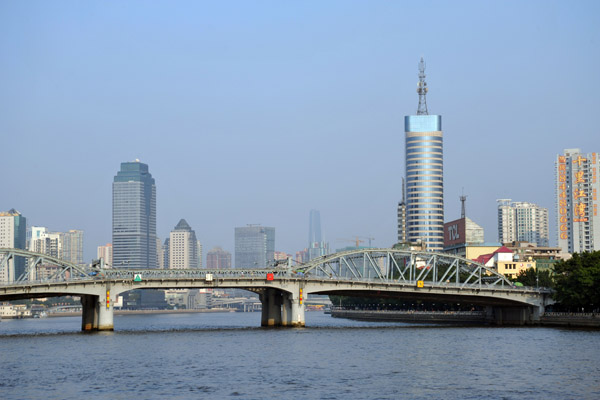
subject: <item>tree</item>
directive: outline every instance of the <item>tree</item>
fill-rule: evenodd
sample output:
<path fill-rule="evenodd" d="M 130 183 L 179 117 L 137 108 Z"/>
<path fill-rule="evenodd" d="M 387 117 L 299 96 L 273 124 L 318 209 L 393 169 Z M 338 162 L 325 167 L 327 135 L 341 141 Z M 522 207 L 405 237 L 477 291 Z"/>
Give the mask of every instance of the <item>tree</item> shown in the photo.
<path fill-rule="evenodd" d="M 553 287 L 554 284 L 551 273 L 548 270 L 538 271 L 533 268 L 529 268 L 520 272 L 519 273 L 516 278 L 516 282 L 521 282 L 524 286 L 537 287 Z"/>
<path fill-rule="evenodd" d="M 556 263 L 554 267 L 555 273 L 555 290 L 554 299 L 562 305 L 563 307 L 572 311 L 591 311 L 600 306 L 600 250 L 595 252 L 575 253 L 571 259 Z"/>

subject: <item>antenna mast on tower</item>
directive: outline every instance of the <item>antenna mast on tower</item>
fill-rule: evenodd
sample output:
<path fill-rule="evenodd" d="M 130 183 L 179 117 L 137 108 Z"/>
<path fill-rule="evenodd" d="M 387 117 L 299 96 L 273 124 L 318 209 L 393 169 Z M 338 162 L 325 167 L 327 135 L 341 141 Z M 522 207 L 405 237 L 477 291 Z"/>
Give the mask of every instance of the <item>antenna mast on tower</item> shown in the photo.
<path fill-rule="evenodd" d="M 464 219 L 466 216 L 466 210 L 465 205 L 467 197 L 467 196 L 464 195 L 464 190 L 461 196 L 460 195 L 461 207 L 461 219 Z"/>
<path fill-rule="evenodd" d="M 425 81 L 425 63 L 422 56 L 419 65 L 419 79 L 417 91 L 419 95 L 419 103 L 417 113 L 417 115 L 428 115 L 426 100 L 426 95 L 428 91 L 427 85 Z"/>

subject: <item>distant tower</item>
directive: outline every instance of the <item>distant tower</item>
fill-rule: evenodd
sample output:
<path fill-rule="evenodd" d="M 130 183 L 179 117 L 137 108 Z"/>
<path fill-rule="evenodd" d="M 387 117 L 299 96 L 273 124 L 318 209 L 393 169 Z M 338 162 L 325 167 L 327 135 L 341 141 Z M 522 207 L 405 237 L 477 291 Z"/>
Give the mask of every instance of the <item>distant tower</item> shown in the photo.
<path fill-rule="evenodd" d="M 425 242 L 428 250 L 439 251 L 444 248 L 444 234 L 443 165 L 443 135 L 440 115 L 428 115 L 426 102 L 427 86 L 425 79 L 425 64 L 422 58 L 419 67 L 419 81 L 417 91 L 419 95 L 419 103 L 417 115 L 405 116 L 406 188 L 406 213 L 407 241 L 414 243 L 420 241 Z"/>
<path fill-rule="evenodd" d="M 464 193 L 460 196 L 461 206 L 461 219 L 464 219 L 466 216 L 466 210 L 465 205 L 467 197 L 464 194 Z"/>
<path fill-rule="evenodd" d="M 322 241 L 320 214 L 319 210 L 310 210 L 309 219 L 309 235 L 308 254 L 309 260 L 315 258 L 325 255 L 329 253 L 329 248 L 328 244 Z"/>
<path fill-rule="evenodd" d="M 321 233 L 320 212 L 314 209 L 310 210 L 309 219 L 309 244 L 315 242 L 321 242 L 322 240 Z"/>

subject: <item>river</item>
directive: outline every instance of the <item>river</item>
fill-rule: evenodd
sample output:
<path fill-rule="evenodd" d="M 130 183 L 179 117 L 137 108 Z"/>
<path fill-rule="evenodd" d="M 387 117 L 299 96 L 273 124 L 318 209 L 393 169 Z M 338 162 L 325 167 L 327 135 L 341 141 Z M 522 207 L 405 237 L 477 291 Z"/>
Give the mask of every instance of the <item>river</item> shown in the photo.
<path fill-rule="evenodd" d="M 307 312 L 306 318 L 307 327 L 302 329 L 260 329 L 260 313 L 216 313 L 129 315 L 114 316 L 115 332 L 81 333 L 79 317 L 63 317 L 22 320 L 3 320 L 0 324 L 0 399 L 213 399 L 596 399 L 600 398 L 600 331 L 533 327 L 468 327 L 366 322 L 337 319 L 319 312 Z"/>

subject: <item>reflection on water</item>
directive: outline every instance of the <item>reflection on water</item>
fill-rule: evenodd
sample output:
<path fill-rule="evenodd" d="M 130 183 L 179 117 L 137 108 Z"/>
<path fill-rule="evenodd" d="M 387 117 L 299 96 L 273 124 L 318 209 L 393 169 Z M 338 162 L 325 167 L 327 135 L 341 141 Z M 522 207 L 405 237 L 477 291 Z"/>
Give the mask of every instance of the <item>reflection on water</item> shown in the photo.
<path fill-rule="evenodd" d="M 332 318 L 321 313 L 307 313 L 307 329 L 261 329 L 259 313 L 128 315 L 115 316 L 115 332 L 80 333 L 81 318 L 70 317 L 6 321 L 0 322 L 1 399 L 42 399 L 51 398 L 74 399 L 130 399 L 135 396 L 144 399 L 232 398 L 255 399 L 271 398 L 376 399 L 484 398 L 529 399 L 600 398 L 600 331 L 536 328 L 463 327 L 363 322 Z"/>

